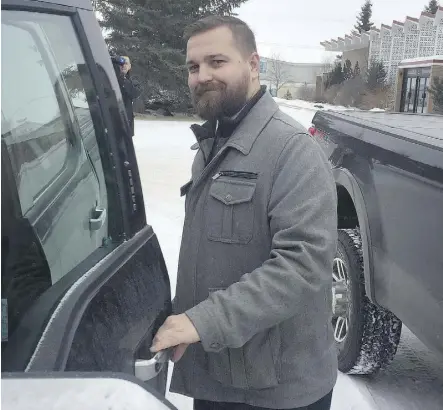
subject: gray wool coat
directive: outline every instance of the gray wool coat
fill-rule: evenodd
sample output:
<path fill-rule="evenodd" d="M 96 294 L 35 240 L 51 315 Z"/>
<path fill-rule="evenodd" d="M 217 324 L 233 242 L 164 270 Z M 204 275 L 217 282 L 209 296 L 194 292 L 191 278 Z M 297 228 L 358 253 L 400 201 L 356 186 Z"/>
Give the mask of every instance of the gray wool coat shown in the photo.
<path fill-rule="evenodd" d="M 303 127 L 281 111 L 269 93 L 265 93 L 241 122 L 226 143 L 206 167 L 204 159 L 209 153 L 212 139 L 202 139 L 192 167 L 192 181 L 181 190 L 186 197 L 185 217 L 179 263 L 174 313 L 186 313 L 199 333 L 202 342 L 190 346 L 181 360 L 175 364 L 171 391 L 204 400 L 239 402 L 257 406 L 277 409 L 302 407 L 317 401 L 333 389 L 337 375 L 337 361 L 331 322 L 332 267 L 337 241 L 336 190 L 328 160 Z"/>

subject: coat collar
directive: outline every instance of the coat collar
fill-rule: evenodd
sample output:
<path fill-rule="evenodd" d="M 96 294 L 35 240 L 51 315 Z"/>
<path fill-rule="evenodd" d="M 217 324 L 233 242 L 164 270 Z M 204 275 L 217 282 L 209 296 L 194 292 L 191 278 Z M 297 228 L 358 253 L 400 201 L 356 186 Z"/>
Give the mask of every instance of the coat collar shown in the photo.
<path fill-rule="evenodd" d="M 263 129 L 268 123 L 272 117 L 279 109 L 278 105 L 274 100 L 270 93 L 266 92 L 251 109 L 244 119 L 239 124 L 227 142 L 226 146 L 230 146 L 240 151 L 245 155 L 248 155 L 255 141 Z"/>
<path fill-rule="evenodd" d="M 232 135 L 228 140 L 225 146 L 234 148 L 246 155 L 249 153 L 257 137 L 278 109 L 278 105 L 267 90 L 249 111 L 247 115 L 243 118 L 234 131 Z M 207 122 L 202 125 L 193 124 L 191 128 L 196 137 L 198 145 L 194 144 L 190 149 L 196 149 L 205 140 L 213 138 L 215 124 Z"/>

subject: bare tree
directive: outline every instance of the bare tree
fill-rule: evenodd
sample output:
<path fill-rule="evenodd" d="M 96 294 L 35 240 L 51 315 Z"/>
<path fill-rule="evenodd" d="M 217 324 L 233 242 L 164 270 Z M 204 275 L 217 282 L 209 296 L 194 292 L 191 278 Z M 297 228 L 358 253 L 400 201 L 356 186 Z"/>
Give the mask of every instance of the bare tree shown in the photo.
<path fill-rule="evenodd" d="M 323 74 L 331 72 L 334 67 L 334 63 L 336 59 L 335 57 L 328 55 L 330 56 L 325 56 L 322 61 L 322 72 Z"/>
<path fill-rule="evenodd" d="M 306 82 L 299 88 L 298 92 L 298 96 L 301 100 L 310 101 L 314 101 L 315 99 L 315 87 L 309 86 Z"/>
<path fill-rule="evenodd" d="M 274 52 L 268 62 L 269 66 L 269 79 L 271 83 L 271 88 L 275 88 L 276 94 L 287 82 L 289 80 L 287 71 L 284 67 L 284 64 L 280 58 L 280 55 Z"/>

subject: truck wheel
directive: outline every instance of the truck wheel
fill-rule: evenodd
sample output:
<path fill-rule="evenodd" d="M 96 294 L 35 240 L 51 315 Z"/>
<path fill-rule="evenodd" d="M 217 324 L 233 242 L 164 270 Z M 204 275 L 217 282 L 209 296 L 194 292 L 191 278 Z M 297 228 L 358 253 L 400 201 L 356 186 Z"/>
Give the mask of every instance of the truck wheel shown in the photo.
<path fill-rule="evenodd" d="M 373 304 L 366 295 L 365 289 L 363 255 L 361 237 L 358 229 L 338 230 L 338 241 L 337 252 L 333 266 L 333 322 L 334 336 L 338 350 L 339 371 L 349 374 L 373 374 L 390 363 L 395 356 L 400 338 L 402 323 L 394 314 Z"/>

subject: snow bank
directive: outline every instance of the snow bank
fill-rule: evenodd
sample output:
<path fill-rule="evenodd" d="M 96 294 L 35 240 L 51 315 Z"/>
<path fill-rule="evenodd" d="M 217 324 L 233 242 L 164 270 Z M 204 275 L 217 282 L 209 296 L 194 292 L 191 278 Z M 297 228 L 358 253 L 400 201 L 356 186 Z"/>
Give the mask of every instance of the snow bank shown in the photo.
<path fill-rule="evenodd" d="M 297 108 L 289 107 L 285 105 L 280 105 L 280 109 L 285 113 L 292 117 L 307 129 L 312 125 L 312 120 L 317 110 L 302 108 Z"/>
<path fill-rule="evenodd" d="M 350 111 L 354 111 L 359 110 L 356 108 L 339 106 L 335 106 L 328 104 L 314 103 L 302 100 L 288 100 L 274 97 L 281 110 L 292 117 L 301 124 L 307 129 L 312 125 L 312 120 L 316 112 L 320 110 L 327 110 L 341 112 Z"/>
<path fill-rule="evenodd" d="M 308 129 L 312 124 L 312 120 L 316 112 L 320 110 L 326 110 L 339 112 L 354 111 L 361 111 L 360 109 L 353 107 L 336 106 L 328 104 L 314 103 L 302 100 L 288 100 L 274 97 L 281 110 L 289 115 Z M 368 111 L 375 112 L 384 112 L 385 110 L 377 108 L 374 108 Z"/>
<path fill-rule="evenodd" d="M 308 109 L 316 111 L 320 109 L 324 110 L 343 111 L 358 110 L 357 108 L 351 107 L 337 106 L 328 104 L 318 103 L 314 103 L 302 100 L 288 100 L 274 97 L 274 99 L 280 106 L 284 106 L 302 109 Z"/>

